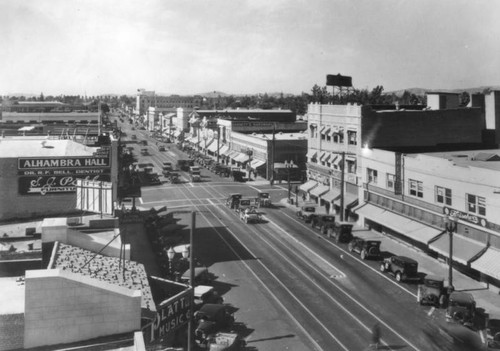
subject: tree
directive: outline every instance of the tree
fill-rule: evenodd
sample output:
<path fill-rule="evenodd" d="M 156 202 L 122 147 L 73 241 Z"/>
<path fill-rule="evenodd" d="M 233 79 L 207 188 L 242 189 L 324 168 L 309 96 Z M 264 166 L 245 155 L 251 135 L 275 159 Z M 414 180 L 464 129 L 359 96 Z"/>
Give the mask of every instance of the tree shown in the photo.
<path fill-rule="evenodd" d="M 461 107 L 465 107 L 469 104 L 471 99 L 469 93 L 465 91 L 461 93 L 460 98 L 460 105 Z"/>
<path fill-rule="evenodd" d="M 330 99 L 330 95 L 327 90 L 326 86 L 321 87 L 316 84 L 312 88 L 311 92 L 312 90 L 311 102 L 314 102 L 322 104 L 326 104 Z"/>

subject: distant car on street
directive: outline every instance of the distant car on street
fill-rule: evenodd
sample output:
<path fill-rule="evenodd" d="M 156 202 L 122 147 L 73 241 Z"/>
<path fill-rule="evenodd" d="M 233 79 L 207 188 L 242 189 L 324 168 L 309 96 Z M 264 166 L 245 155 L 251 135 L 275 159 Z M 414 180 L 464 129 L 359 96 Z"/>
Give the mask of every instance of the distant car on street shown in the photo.
<path fill-rule="evenodd" d="M 369 240 L 362 238 L 354 237 L 348 245 L 348 250 L 351 252 L 355 252 L 360 254 L 361 259 L 372 258 L 376 258 L 376 259 L 380 258 L 381 253 L 380 250 L 381 240 Z"/>
<path fill-rule="evenodd" d="M 387 258 L 381 263 L 380 268 L 381 272 L 387 272 L 395 276 L 396 280 L 399 282 L 415 280 L 417 281 L 421 279 L 418 274 L 418 262 L 409 257 L 403 256 L 394 256 Z"/>
<path fill-rule="evenodd" d="M 297 217 L 303 220 L 307 223 L 311 222 L 311 221 L 317 210 L 317 206 L 315 205 L 303 205 L 300 210 L 296 212 Z"/>

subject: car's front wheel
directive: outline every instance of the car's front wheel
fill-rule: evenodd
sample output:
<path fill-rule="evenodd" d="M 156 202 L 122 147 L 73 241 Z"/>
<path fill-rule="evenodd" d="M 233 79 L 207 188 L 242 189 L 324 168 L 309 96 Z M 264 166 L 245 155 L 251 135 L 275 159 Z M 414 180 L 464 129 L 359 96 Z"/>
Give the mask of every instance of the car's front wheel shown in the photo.
<path fill-rule="evenodd" d="M 361 259 L 365 260 L 366 258 L 366 250 L 363 249 L 360 254 Z"/>
<path fill-rule="evenodd" d="M 349 242 L 348 247 L 349 252 L 353 252 L 353 245 L 354 244 L 350 243 Z"/>
<path fill-rule="evenodd" d="M 396 280 L 399 282 L 401 282 L 402 278 L 402 274 L 399 272 L 397 272 L 396 275 Z"/>
<path fill-rule="evenodd" d="M 385 272 L 386 271 L 386 267 L 384 263 L 380 264 L 380 270 L 381 272 Z"/>

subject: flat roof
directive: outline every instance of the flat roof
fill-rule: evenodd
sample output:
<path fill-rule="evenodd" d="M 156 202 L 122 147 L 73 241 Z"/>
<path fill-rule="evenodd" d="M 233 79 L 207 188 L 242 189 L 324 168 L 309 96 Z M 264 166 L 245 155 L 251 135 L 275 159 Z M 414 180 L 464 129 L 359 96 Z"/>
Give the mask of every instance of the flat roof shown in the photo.
<path fill-rule="evenodd" d="M 423 153 L 409 154 L 409 156 L 416 156 L 419 154 L 445 159 L 452 161 L 459 166 L 465 166 L 481 168 L 500 171 L 500 149 L 486 149 L 482 150 L 473 150 L 457 151 L 435 152 Z"/>
<path fill-rule="evenodd" d="M 278 132 L 274 134 L 275 141 L 276 140 L 307 140 L 307 134 L 304 132 Z M 272 140 L 273 138 L 273 133 L 253 133 L 249 134 L 236 132 L 233 132 L 233 134 L 239 134 L 264 140 Z"/>
<path fill-rule="evenodd" d="M 141 307 L 151 311 L 156 311 L 156 306 L 153 300 L 149 283 L 145 269 L 143 265 L 134 261 L 126 260 L 120 264 L 120 259 L 116 257 L 110 257 L 94 253 L 94 252 L 71 245 L 58 242 L 53 263 L 50 268 L 57 268 L 86 276 L 133 290 L 138 290 L 142 291 Z"/>
<path fill-rule="evenodd" d="M 92 156 L 93 154 L 98 148 L 89 146 L 67 139 L 53 139 L 42 136 L 28 137 L 6 137 L 0 138 L 0 158 L 36 157 L 86 156 Z"/>

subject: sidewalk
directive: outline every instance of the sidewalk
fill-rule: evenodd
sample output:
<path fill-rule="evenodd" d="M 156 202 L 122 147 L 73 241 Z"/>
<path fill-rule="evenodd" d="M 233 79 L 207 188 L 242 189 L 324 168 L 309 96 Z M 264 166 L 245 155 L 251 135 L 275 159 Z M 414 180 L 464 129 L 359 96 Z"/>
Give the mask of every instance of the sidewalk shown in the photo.
<path fill-rule="evenodd" d="M 409 244 L 396 239 L 390 236 L 381 234 L 381 233 L 355 225 L 353 229 L 353 234 L 359 233 L 363 232 L 363 237 L 369 237 L 377 240 L 381 240 L 381 250 L 393 253 L 394 254 L 406 256 L 415 259 L 419 264 L 419 271 L 423 273 L 444 277 L 446 286 L 448 275 L 448 265 L 441 261 L 433 258 L 429 256 L 424 252 L 414 247 Z M 463 291 L 471 293 L 474 297 L 478 308 L 483 308 L 487 314 L 500 314 L 500 297 L 498 292 L 498 288 L 493 287 L 489 290 L 486 284 L 475 280 L 453 269 L 453 284 L 456 291 Z M 280 203 L 290 208 L 298 209 L 304 202 L 300 197 L 297 206 L 289 204 L 286 198 L 282 199 Z"/>

